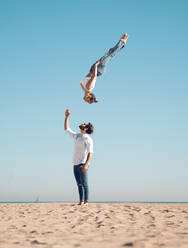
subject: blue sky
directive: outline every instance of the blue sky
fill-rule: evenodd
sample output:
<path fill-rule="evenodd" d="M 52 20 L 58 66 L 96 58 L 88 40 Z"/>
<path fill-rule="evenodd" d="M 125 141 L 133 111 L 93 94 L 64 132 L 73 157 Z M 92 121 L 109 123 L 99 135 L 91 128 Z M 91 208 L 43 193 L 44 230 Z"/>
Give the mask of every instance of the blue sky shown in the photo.
<path fill-rule="evenodd" d="M 13 1 L 0 1 L 0 17 L 1 35 L 0 50 L 1 54 L 0 71 L 0 112 L 0 201 L 33 201 L 38 196 L 43 200 L 74 201 L 78 199 L 77 190 L 72 171 L 72 162 L 73 140 L 64 132 L 63 125 L 65 108 L 71 108 L 70 126 L 73 130 L 79 131 L 78 125 L 85 121 L 90 121 L 96 127 L 93 136 L 95 154 L 89 170 L 89 181 L 92 201 L 118 200 L 175 201 L 187 201 L 188 181 L 188 160 L 187 156 L 188 144 L 188 84 L 188 60 L 188 31 L 188 4 L 186 0 L 174 1 L 167 0 L 151 1 L 128 0 L 106 1 L 57 1 L 40 0 L 26 1 L 21 0 Z M 116 43 L 126 31 L 129 35 L 127 45 L 109 64 L 105 74 L 97 80 L 94 92 L 100 101 L 96 104 L 90 105 L 82 101 L 83 95 L 79 82 L 87 73 L 91 65 Z"/>

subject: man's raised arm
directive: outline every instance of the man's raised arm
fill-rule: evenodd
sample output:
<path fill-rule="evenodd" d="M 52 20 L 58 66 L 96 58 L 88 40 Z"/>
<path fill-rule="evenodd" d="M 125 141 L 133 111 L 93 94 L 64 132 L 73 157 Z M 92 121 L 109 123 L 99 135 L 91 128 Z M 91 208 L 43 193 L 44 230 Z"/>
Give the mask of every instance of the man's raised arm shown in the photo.
<path fill-rule="evenodd" d="M 66 130 L 69 135 L 74 138 L 76 137 L 76 133 L 70 129 L 69 125 L 69 121 L 70 111 L 68 108 L 65 112 L 65 117 L 64 126 L 64 130 Z"/>
<path fill-rule="evenodd" d="M 66 131 L 69 127 L 69 121 L 70 111 L 68 108 L 65 112 L 65 119 L 64 124 L 64 128 Z"/>

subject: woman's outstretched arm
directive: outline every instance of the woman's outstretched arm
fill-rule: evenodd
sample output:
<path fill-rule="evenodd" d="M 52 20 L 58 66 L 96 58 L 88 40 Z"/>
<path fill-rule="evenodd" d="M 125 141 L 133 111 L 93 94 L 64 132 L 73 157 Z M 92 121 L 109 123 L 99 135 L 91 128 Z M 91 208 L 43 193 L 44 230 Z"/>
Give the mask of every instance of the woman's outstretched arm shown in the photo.
<path fill-rule="evenodd" d="M 102 62 L 100 60 L 98 61 L 94 64 L 94 73 L 92 73 L 91 79 L 89 81 L 86 86 L 88 90 L 93 89 L 95 82 L 97 78 L 97 69 L 98 65 Z"/>
<path fill-rule="evenodd" d="M 90 91 L 81 83 L 83 82 L 80 83 L 81 87 L 85 93 L 89 93 Z"/>
<path fill-rule="evenodd" d="M 100 60 L 98 61 L 94 64 L 94 77 L 98 78 L 97 77 L 97 71 L 98 65 L 102 62 Z"/>

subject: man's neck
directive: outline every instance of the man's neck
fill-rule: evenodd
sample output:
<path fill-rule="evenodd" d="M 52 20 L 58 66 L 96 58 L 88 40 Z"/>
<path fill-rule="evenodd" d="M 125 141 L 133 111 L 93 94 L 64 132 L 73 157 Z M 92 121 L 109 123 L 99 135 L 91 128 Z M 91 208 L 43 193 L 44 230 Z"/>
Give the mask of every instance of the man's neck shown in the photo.
<path fill-rule="evenodd" d="M 81 130 L 80 135 L 82 136 L 87 132 L 82 132 Z"/>

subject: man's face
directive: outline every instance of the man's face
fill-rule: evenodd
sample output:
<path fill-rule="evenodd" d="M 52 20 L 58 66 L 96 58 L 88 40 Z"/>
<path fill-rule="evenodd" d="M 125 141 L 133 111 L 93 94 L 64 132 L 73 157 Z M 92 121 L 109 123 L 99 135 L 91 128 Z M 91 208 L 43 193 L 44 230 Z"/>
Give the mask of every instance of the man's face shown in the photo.
<path fill-rule="evenodd" d="M 79 127 L 81 131 L 85 133 L 87 131 L 87 127 L 88 123 L 84 123 L 79 126 Z"/>

